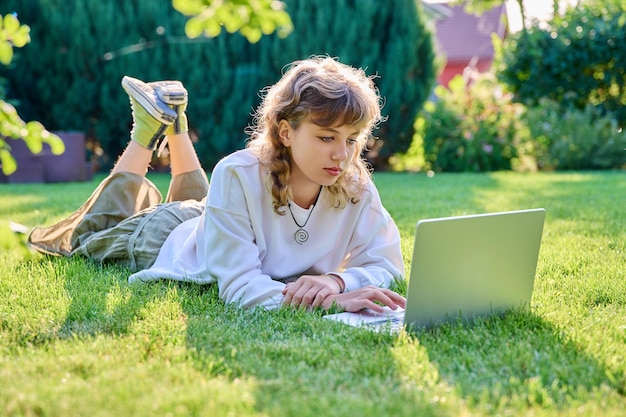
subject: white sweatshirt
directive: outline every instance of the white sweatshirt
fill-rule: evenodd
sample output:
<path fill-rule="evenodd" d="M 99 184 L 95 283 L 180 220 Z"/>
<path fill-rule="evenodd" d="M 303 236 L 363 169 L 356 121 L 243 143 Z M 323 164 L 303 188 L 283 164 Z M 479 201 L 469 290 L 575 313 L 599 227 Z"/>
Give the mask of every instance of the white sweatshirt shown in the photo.
<path fill-rule="evenodd" d="M 394 222 L 382 205 L 378 192 L 371 181 L 357 204 L 348 203 L 344 209 L 331 207 L 326 197 L 328 192 L 324 186 L 305 228 L 310 237 L 303 245 L 296 242 L 294 235 L 299 228 L 285 206 L 285 215 L 279 215 L 273 211 L 271 194 L 267 188 L 268 172 L 248 149 L 230 154 L 219 162 L 213 171 L 204 214 L 199 217 L 186 221 L 173 230 L 166 240 L 153 266 L 130 276 L 129 281 L 151 281 L 165 278 L 202 284 L 217 282 L 220 296 L 226 303 L 238 303 L 245 307 L 262 306 L 269 308 L 281 307 L 283 297 L 282 292 L 286 282 L 294 280 L 300 275 L 334 273 L 344 279 L 347 292 L 365 286 L 389 287 L 394 279 L 403 279 L 404 271 L 399 232 Z M 291 203 L 293 214 L 300 225 L 305 224 L 309 211 Z"/>

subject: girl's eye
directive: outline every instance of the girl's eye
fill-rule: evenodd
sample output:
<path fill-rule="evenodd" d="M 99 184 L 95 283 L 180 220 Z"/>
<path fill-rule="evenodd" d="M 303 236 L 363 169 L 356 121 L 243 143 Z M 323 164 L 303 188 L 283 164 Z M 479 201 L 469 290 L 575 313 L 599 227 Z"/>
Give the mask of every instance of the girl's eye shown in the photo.
<path fill-rule="evenodd" d="M 320 137 L 320 139 L 324 142 L 330 142 L 334 140 L 335 139 L 331 136 L 323 136 L 325 137 Z"/>
<path fill-rule="evenodd" d="M 349 145 L 353 145 L 357 143 L 357 141 L 358 140 L 349 138 L 348 140 L 347 138 L 347 142 Z"/>

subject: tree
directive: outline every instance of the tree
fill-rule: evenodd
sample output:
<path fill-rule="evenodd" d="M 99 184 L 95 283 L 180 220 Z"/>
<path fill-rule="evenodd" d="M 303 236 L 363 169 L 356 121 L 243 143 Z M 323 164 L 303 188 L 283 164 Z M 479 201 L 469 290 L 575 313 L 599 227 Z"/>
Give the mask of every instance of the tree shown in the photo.
<path fill-rule="evenodd" d="M 317 17 L 332 9 L 332 16 L 328 16 L 329 20 L 340 17 L 348 18 L 351 23 L 337 25 L 338 32 L 336 37 L 326 36 L 322 40 L 316 36 L 303 42 L 301 37 L 286 48 L 291 42 L 273 42 L 273 48 L 278 56 L 281 52 L 298 51 L 294 59 L 300 58 L 307 54 L 306 50 L 334 54 L 354 65 L 364 67 L 384 68 L 384 75 L 395 75 L 379 81 L 381 91 L 391 104 L 392 124 L 384 127 L 380 134 L 385 136 L 386 148 L 376 147 L 376 161 L 384 167 L 389 157 L 398 151 L 407 150 L 410 145 L 414 118 L 429 94 L 434 83 L 434 57 L 430 33 L 425 31 L 421 11 L 414 0 L 393 2 L 392 6 L 363 1 L 358 4 L 351 1 L 337 1 L 332 4 L 288 1 L 289 9 L 293 15 L 298 27 L 314 33 L 323 33 L 328 24 Z M 251 43 L 259 41 L 262 34 L 268 35 L 276 30 L 281 39 L 293 31 L 293 23 L 285 10 L 285 3 L 272 0 L 253 2 L 246 0 L 227 0 L 223 2 L 211 0 L 173 0 L 174 8 L 188 16 L 192 16 L 186 24 L 185 31 L 189 37 L 195 38 L 201 35 L 216 36 L 220 33 L 222 24 L 230 34 L 239 30 Z M 374 51 L 382 46 L 372 43 L 381 40 L 366 31 L 366 21 L 372 21 L 371 28 L 387 27 L 389 32 L 383 35 L 385 53 L 397 53 L 403 49 L 407 54 L 405 61 L 393 60 L 376 61 L 380 56 Z M 484 3 L 500 3 L 504 0 L 483 0 Z M 423 77 L 422 82 L 416 81 L 418 77 Z M 363 16 L 364 20 L 356 18 Z"/>
<path fill-rule="evenodd" d="M 58 130 L 78 130 L 86 133 L 88 140 L 98 141 L 107 155 L 117 155 L 127 142 L 132 121 L 128 109 L 128 98 L 118 84 L 125 74 L 146 80 L 180 79 L 187 88 L 191 97 L 188 112 L 192 138 L 197 137 L 196 149 L 207 170 L 225 155 L 245 145 L 245 130 L 259 101 L 258 91 L 278 80 L 285 65 L 292 61 L 318 54 L 338 57 L 342 62 L 365 68 L 370 75 L 378 75 L 375 81 L 385 99 L 384 112 L 390 119 L 377 134 L 384 146 L 376 149 L 383 165 L 387 157 L 408 148 L 413 134 L 415 117 L 432 90 L 435 78 L 434 53 L 431 33 L 425 26 L 420 2 L 415 0 L 348 0 L 284 1 L 284 12 L 288 12 L 293 26 L 291 34 L 285 38 L 279 30 L 263 36 L 257 43 L 250 43 L 247 37 L 226 32 L 216 37 L 200 36 L 190 39 L 185 31 L 190 19 L 174 10 L 171 2 L 156 2 L 152 0 L 104 0 L 96 2 L 65 0 L 65 8 L 58 8 L 48 0 L 2 0 L 0 8 L 17 8 L 27 22 L 35 22 L 31 35 L 38 46 L 38 51 L 22 50 L 14 71 L 6 74 L 13 94 L 20 98 L 24 113 Z"/>
<path fill-rule="evenodd" d="M 78 130 L 86 133 L 89 141 L 103 147 L 105 158 L 99 162 L 106 165 L 111 163 L 106 154 L 117 154 L 123 146 L 130 124 L 127 108 L 127 97 L 120 93 L 118 79 L 127 72 L 150 79 L 166 78 L 191 79 L 188 86 L 201 85 L 193 91 L 200 95 L 209 87 L 206 78 L 220 78 L 204 71 L 195 71 L 203 77 L 185 77 L 187 71 L 175 62 L 209 62 L 214 54 L 214 48 L 204 49 L 205 44 L 223 44 L 199 35 L 198 29 L 206 25 L 205 35 L 217 36 L 222 23 L 230 33 L 238 30 L 250 41 L 258 40 L 258 30 L 266 34 L 275 29 L 284 37 L 291 29 L 291 21 L 287 13 L 282 10 L 283 3 L 279 1 L 221 0 L 171 0 L 181 13 L 192 14 L 186 26 L 187 32 L 193 39 L 175 35 L 183 32 L 184 18 L 162 2 L 146 1 L 110 1 L 87 3 L 81 0 L 67 2 L 64 9 L 43 1 L 2 1 L 0 13 L 18 10 L 28 21 L 37 22 L 33 35 L 39 47 L 37 51 L 24 51 L 14 71 L 4 73 L 10 82 L 10 92 L 19 97 L 26 114 L 60 130 Z M 6 136 L 22 135 L 34 153 L 41 149 L 41 143 L 36 140 L 37 127 L 43 127 L 34 122 L 27 125 L 18 118 L 12 124 L 4 124 Z M 3 141 L 0 154 L 5 161 L 2 165 L 6 173 L 14 171 L 15 165 L 7 143 Z M 52 146 L 54 154 L 59 152 L 59 144 L 55 136 L 42 129 L 40 135 Z M 225 60 L 223 65 L 213 63 L 212 69 L 219 74 L 226 73 L 230 60 Z M 2 121 L 17 114 L 12 106 L 6 103 Z M 2 55 L 12 54 L 12 42 L 0 43 Z M 22 24 L 23 30 L 30 41 L 30 28 Z M 204 116 L 194 119 L 213 123 Z M 208 102 L 212 102 L 215 95 L 207 94 Z M 72 16 L 68 18 L 66 8 L 72 9 Z M 10 125 L 15 130 L 11 133 L 6 130 Z M 126 15 L 130 19 L 119 19 Z"/>
<path fill-rule="evenodd" d="M 547 27 L 532 27 L 524 34 L 513 35 L 504 41 L 497 60 L 498 76 L 515 95 L 517 100 L 529 106 L 537 105 L 541 99 L 549 99 L 559 103 L 563 109 L 574 108 L 582 110 L 591 105 L 613 115 L 622 127 L 626 125 L 626 50 L 622 47 L 626 41 L 626 6 L 622 0 L 588 0 L 577 7 L 569 7 L 562 16 L 556 15 Z"/>
<path fill-rule="evenodd" d="M 533 138 L 539 167 L 545 169 L 596 169 L 623 168 L 626 164 L 626 135 L 623 130 L 626 124 L 626 52 L 622 47 L 626 39 L 626 4 L 621 0 L 587 0 L 567 9 L 561 14 L 555 14 L 552 20 L 539 25 L 535 23 L 525 31 L 508 37 L 501 44 L 497 44 L 495 65 L 498 78 L 514 96 L 515 100 L 525 105 L 527 111 L 524 119 Z"/>
<path fill-rule="evenodd" d="M 17 168 L 17 163 L 12 155 L 9 140 L 24 140 L 31 152 L 40 153 L 45 142 L 51 147 L 52 154 L 61 154 L 64 149 L 63 141 L 57 136 L 47 131 L 41 123 L 34 121 L 26 123 L 20 118 L 14 106 L 2 99 L 2 94 L 0 94 L 0 164 L 4 175 L 11 175 Z M 8 14 L 4 16 L 0 15 L 0 63 L 6 66 L 10 64 L 13 59 L 13 47 L 21 48 L 30 41 L 29 33 L 31 29 L 26 25 L 21 25 L 15 14 Z"/>

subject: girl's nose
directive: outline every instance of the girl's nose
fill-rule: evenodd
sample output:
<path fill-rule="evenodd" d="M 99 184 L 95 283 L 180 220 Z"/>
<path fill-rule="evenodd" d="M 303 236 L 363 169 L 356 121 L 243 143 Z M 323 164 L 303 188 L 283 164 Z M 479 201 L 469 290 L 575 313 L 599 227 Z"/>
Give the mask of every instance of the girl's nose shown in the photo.
<path fill-rule="evenodd" d="M 339 144 L 339 145 L 334 151 L 331 157 L 332 157 L 333 160 L 337 160 L 342 161 L 348 158 L 348 153 L 347 146 L 344 144 Z"/>

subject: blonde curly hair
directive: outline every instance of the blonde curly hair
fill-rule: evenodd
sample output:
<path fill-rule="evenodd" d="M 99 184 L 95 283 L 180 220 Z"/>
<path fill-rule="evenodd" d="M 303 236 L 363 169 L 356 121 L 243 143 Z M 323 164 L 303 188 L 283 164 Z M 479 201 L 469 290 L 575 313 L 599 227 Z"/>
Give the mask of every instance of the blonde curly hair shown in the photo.
<path fill-rule="evenodd" d="M 335 207 L 344 207 L 349 202 L 356 203 L 371 175 L 366 162 L 362 157 L 362 153 L 375 128 L 383 119 L 381 112 L 382 101 L 372 77 L 366 75 L 364 71 L 345 65 L 330 57 L 314 57 L 304 60 L 296 61 L 291 64 L 277 83 L 261 91 L 262 101 L 254 115 L 253 124 L 248 130 L 247 148 L 253 151 L 270 172 L 270 188 L 274 200 L 273 209 L 279 214 L 284 214 L 279 208 L 287 205 L 288 199 L 292 197 L 288 183 L 291 159 L 290 148 L 284 146 L 279 137 L 279 122 L 284 119 L 295 129 L 305 120 L 324 127 L 347 125 L 354 127 L 360 132 L 351 160 L 344 172 L 333 185 L 327 187 L 332 197 L 331 204 Z"/>

